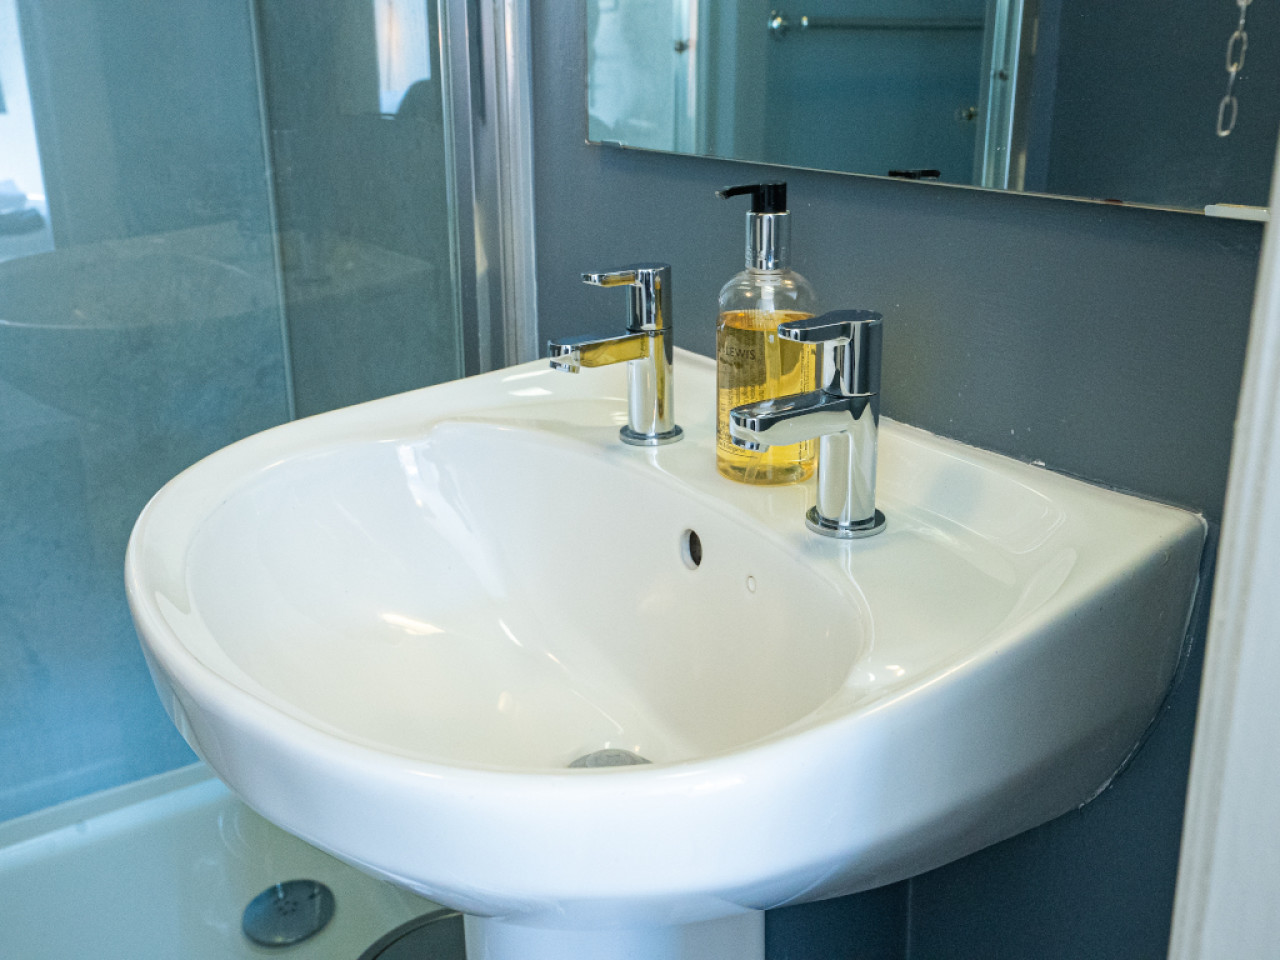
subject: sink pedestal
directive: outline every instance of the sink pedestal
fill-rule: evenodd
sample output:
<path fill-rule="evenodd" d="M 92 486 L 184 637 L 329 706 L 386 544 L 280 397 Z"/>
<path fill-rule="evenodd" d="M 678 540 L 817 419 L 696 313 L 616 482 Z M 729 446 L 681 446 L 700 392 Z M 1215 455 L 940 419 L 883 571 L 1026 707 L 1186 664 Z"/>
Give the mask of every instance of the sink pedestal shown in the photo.
<path fill-rule="evenodd" d="M 528 927 L 500 920 L 465 916 L 466 960 L 652 960 L 764 960 L 764 912 L 753 912 L 695 924 L 580 931 Z"/>

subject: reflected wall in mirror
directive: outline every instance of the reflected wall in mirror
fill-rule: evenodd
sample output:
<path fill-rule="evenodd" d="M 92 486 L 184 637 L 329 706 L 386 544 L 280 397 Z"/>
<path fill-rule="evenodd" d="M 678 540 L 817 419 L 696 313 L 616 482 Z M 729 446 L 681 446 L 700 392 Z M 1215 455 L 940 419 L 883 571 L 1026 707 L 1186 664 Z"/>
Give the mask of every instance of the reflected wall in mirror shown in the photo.
<path fill-rule="evenodd" d="M 588 138 L 592 142 L 772 164 L 1184 208 L 1220 203 L 1265 205 L 1280 118 L 1280 13 L 1273 4 L 1234 0 L 1115 4 L 1098 0 L 587 0 Z M 1234 38 L 1243 13 L 1248 46 Z M 1220 114 L 1228 90 L 1237 104 Z"/>

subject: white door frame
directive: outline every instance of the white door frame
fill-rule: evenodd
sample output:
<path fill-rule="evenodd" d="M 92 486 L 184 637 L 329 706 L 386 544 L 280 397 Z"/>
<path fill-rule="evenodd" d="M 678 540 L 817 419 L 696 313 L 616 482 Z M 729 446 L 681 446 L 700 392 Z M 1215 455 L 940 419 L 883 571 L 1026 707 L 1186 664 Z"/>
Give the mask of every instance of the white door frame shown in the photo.
<path fill-rule="evenodd" d="M 1250 960 L 1280 956 L 1280 741 L 1280 229 L 1273 218 L 1264 237 L 1231 462 L 1220 552 L 1217 567 L 1185 816 L 1169 960 Z M 1280 151 L 1271 187 L 1271 211 L 1280 211 Z"/>

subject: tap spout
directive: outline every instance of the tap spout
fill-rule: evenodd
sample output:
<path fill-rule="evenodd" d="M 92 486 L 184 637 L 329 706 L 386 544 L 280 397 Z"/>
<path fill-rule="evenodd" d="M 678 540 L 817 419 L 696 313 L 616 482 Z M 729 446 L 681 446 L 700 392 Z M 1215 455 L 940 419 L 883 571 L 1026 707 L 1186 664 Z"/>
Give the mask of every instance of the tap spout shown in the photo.
<path fill-rule="evenodd" d="M 734 439 L 762 447 L 789 445 L 853 429 L 871 397 L 852 397 L 836 396 L 820 390 L 770 399 L 733 408 L 730 412 L 730 432 Z"/>
<path fill-rule="evenodd" d="M 548 342 L 550 364 L 553 369 L 577 374 L 582 367 L 597 367 L 646 358 L 650 355 L 652 337 L 646 333 L 628 333 L 612 337 L 600 338 L 585 336 L 566 337 Z"/>

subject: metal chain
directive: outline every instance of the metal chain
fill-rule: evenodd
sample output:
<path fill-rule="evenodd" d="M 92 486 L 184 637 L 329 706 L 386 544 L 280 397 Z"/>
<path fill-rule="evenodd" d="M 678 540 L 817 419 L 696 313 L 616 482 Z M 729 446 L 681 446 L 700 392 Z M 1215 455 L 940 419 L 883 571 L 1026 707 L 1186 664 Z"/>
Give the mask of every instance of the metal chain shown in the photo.
<path fill-rule="evenodd" d="M 1237 76 L 1244 64 L 1248 43 L 1248 37 L 1245 29 L 1247 9 L 1253 0 L 1235 0 L 1239 10 L 1239 21 L 1234 31 L 1229 37 L 1226 53 L 1226 69 L 1228 76 L 1226 91 L 1218 107 L 1216 132 L 1219 137 L 1226 137 L 1234 130 L 1238 112 L 1238 101 L 1233 91 Z"/>

